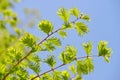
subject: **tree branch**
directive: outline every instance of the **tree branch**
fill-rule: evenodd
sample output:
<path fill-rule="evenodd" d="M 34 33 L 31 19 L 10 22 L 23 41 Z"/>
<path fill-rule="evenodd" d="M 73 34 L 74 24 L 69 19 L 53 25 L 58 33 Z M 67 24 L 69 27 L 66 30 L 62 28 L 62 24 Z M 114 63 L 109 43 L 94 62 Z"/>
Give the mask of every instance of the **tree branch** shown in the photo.
<path fill-rule="evenodd" d="M 41 74 L 36 76 L 31 79 L 32 80 L 37 79 L 35 78 L 40 77 L 45 74 L 57 69 L 65 65 L 66 65 L 68 64 L 64 64 L 64 63 L 54 68 L 44 72 Z M 90 55 L 92 56 L 87 56 L 79 57 L 75 59 L 74 60 L 74 61 L 80 59 L 91 57 L 98 57 L 98 55 Z"/>
<path fill-rule="evenodd" d="M 43 43 L 45 41 L 51 36 L 59 31 L 63 29 L 64 28 L 60 28 L 58 29 L 53 32 L 52 32 L 46 36 L 43 40 L 38 43 L 37 45 L 39 45 Z M 26 55 L 17 62 L 16 63 L 11 69 L 15 68 L 17 66 L 25 59 L 34 51 L 30 50 Z M 6 78 L 10 73 L 10 71 L 6 74 L 5 75 L 2 80 L 5 80 Z M 71 22 L 72 23 L 74 24 L 76 21 L 80 19 L 80 17 Z"/>

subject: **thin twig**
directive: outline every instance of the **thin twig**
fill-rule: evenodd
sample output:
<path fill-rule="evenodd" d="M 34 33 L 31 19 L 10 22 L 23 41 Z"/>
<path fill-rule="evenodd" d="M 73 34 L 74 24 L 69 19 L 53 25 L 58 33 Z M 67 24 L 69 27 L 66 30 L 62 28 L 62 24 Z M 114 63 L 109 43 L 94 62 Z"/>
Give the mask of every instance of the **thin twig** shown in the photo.
<path fill-rule="evenodd" d="M 53 32 L 52 32 L 49 34 L 40 42 L 37 44 L 39 45 L 43 43 L 45 41 L 52 35 L 63 29 L 64 28 L 60 28 L 58 29 Z M 12 69 L 19 65 L 22 61 L 28 57 L 33 51 L 31 49 L 30 52 L 29 52 L 22 58 L 10 69 Z M 5 75 L 2 80 L 5 80 L 8 75 L 11 73 L 9 72 L 6 74 Z M 76 21 L 80 19 L 81 18 L 79 18 L 75 19 L 75 20 L 70 23 L 73 23 L 73 25 Z"/>
<path fill-rule="evenodd" d="M 43 75 L 52 71 L 54 70 L 53 69 L 55 70 L 56 69 L 57 69 L 65 65 L 66 64 L 62 64 L 58 66 L 58 67 L 51 69 L 39 75 L 38 75 L 31 79 L 31 80 L 35 80 L 34 79 Z"/>
<path fill-rule="evenodd" d="M 37 79 L 35 78 L 40 77 L 45 74 L 57 69 L 65 65 L 67 65 L 63 63 L 63 64 L 60 65 L 54 68 L 44 72 L 41 74 L 36 76 L 31 79 L 32 80 Z M 92 56 L 88 56 L 78 57 L 77 60 L 80 59 L 91 57 L 98 57 L 98 55 L 90 55 Z M 75 61 L 77 59 L 72 60 Z"/>

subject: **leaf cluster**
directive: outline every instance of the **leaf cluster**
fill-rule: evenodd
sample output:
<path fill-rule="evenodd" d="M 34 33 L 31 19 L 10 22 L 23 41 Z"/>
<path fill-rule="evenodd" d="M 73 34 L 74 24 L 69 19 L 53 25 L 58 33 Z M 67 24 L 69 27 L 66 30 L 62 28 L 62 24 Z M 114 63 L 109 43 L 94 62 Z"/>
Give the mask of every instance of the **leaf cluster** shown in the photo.
<path fill-rule="evenodd" d="M 93 45 L 92 42 L 87 42 L 82 44 L 86 54 L 82 58 L 81 56 L 77 56 L 77 52 L 78 50 L 73 46 L 67 45 L 63 51 L 59 54 L 57 52 L 58 56 L 58 60 L 56 59 L 56 55 L 52 53 L 57 47 L 62 47 L 62 43 L 61 38 L 60 38 L 53 34 L 58 33 L 63 38 L 68 37 L 66 29 L 67 30 L 75 29 L 79 36 L 82 36 L 86 34 L 90 31 L 85 21 L 89 22 L 91 20 L 90 19 L 89 15 L 85 14 L 82 13 L 79 9 L 75 7 L 70 9 L 60 8 L 57 12 L 58 16 L 62 19 L 64 23 L 61 26 L 61 27 L 54 31 L 54 26 L 52 22 L 48 20 L 41 20 L 38 24 L 39 30 L 46 34 L 47 34 L 47 36 L 41 40 L 37 39 L 40 38 L 35 36 L 31 33 L 29 33 L 25 31 L 18 27 L 18 20 L 19 20 L 16 13 L 12 10 L 13 3 L 17 1 L 17 2 L 20 0 L 1 0 L 0 3 L 0 14 L 2 14 L 0 22 L 0 50 L 0 80 L 30 80 L 28 79 L 35 80 L 71 80 L 69 79 L 76 80 L 83 80 L 83 75 L 87 75 L 94 71 L 94 65 L 92 59 L 93 61 L 92 49 Z M 98 44 L 98 56 L 100 56 L 104 57 L 105 61 L 109 62 L 109 59 L 111 55 L 111 48 L 109 48 L 106 41 L 100 41 Z M 44 67 L 43 63 L 47 63 L 50 68 L 51 69 L 42 73 L 42 67 Z M 44 60 L 43 60 L 41 55 L 44 55 L 40 52 L 43 52 L 44 54 L 44 50 L 51 54 L 44 58 Z M 67 64 L 69 65 L 69 69 L 61 70 L 57 69 Z M 7 28 L 8 26 L 6 25 L 10 24 L 10 29 L 11 29 L 16 33 L 11 34 Z M 74 21 L 70 21 L 72 16 L 76 18 L 75 19 Z M 61 60 L 62 64 L 58 66 L 58 62 L 56 62 Z M 33 74 L 29 73 L 29 69 L 33 71 Z M 77 63 L 72 63 L 72 62 L 76 62 Z M 70 73 L 72 72 L 73 74 Z"/>

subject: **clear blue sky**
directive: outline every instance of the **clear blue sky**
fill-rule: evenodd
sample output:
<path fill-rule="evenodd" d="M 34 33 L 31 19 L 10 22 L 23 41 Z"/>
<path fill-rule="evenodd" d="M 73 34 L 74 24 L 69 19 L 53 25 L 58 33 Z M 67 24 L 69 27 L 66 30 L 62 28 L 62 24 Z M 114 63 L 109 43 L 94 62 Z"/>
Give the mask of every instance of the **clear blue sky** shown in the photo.
<path fill-rule="evenodd" d="M 89 23 L 88 24 L 90 28 L 90 32 L 84 37 L 78 37 L 77 33 L 75 31 L 69 32 L 68 30 L 68 36 L 67 38 L 63 40 L 63 48 L 64 48 L 66 44 L 74 45 L 75 46 L 79 49 L 78 51 L 81 55 L 82 53 L 84 54 L 83 48 L 81 47 L 81 43 L 83 42 L 90 41 L 88 40 L 93 41 L 95 48 L 94 46 L 93 53 L 96 54 L 97 52 L 96 47 L 97 43 L 101 40 L 106 40 L 109 42 L 109 46 L 113 49 L 113 54 L 110 60 L 112 61 L 109 64 L 105 62 L 104 62 L 103 58 L 95 58 L 94 61 L 95 67 L 95 71 L 89 75 L 85 76 L 84 77 L 85 80 L 120 80 L 120 46 L 119 48 L 120 42 L 120 20 L 120 0 L 22 0 L 22 2 L 18 4 L 17 4 L 15 9 L 18 13 L 21 18 L 23 18 L 22 9 L 25 7 L 32 8 L 36 8 L 39 10 L 41 18 L 44 19 L 48 19 L 52 21 L 55 25 L 55 28 L 58 28 L 62 23 L 62 22 L 56 14 L 56 12 L 60 7 L 71 8 L 76 6 L 77 7 L 82 11 L 80 12 L 88 13 L 91 17 L 91 22 Z M 39 32 L 36 32 L 37 27 L 36 29 L 31 30 L 32 33 L 38 35 Z M 59 49 L 54 52 L 58 54 L 63 49 Z M 47 69 L 45 65 L 43 69 Z M 61 68 L 64 69 L 64 68 L 65 67 Z M 41 37 L 41 34 L 40 35 Z"/>

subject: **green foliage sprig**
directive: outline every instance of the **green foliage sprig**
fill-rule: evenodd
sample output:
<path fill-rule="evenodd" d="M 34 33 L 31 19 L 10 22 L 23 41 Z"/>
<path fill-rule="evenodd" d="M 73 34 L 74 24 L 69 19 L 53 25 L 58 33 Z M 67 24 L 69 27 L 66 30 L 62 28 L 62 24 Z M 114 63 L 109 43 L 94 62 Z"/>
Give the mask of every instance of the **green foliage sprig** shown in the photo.
<path fill-rule="evenodd" d="M 0 20 L 0 41 L 4 43 L 0 43 L 1 48 L 0 49 L 0 80 L 71 80 L 69 79 L 76 80 L 83 80 L 82 75 L 87 75 L 94 71 L 94 67 L 93 58 L 102 56 L 105 60 L 106 62 L 110 62 L 109 58 L 111 57 L 111 48 L 108 47 L 106 41 L 100 41 L 98 44 L 98 53 L 97 55 L 93 55 L 92 48 L 93 50 L 93 46 L 92 42 L 87 42 L 82 44 L 86 54 L 82 57 L 77 55 L 78 51 L 74 46 L 67 45 L 63 51 L 59 54 L 58 59 L 53 53 L 56 48 L 57 47 L 61 48 L 62 46 L 61 38 L 56 37 L 54 34 L 57 33 L 63 38 L 67 37 L 68 36 L 66 30 L 70 30 L 75 29 L 79 36 L 83 36 L 89 32 L 90 30 L 85 21 L 89 22 L 91 20 L 90 19 L 89 15 L 85 14 L 82 13 L 79 9 L 75 7 L 71 9 L 60 8 L 57 12 L 58 16 L 63 20 L 63 25 L 62 23 L 61 27 L 56 30 L 54 30 L 54 26 L 52 22 L 48 20 L 41 20 L 38 24 L 39 30 L 48 35 L 44 38 L 38 41 L 38 37 L 34 36 L 34 35 L 23 30 L 18 27 L 18 20 L 19 20 L 16 13 L 12 11 L 12 6 L 15 1 L 16 3 L 16 0 L 10 0 L 13 2 L 11 2 L 7 0 L 2 0 L 1 3 L 0 8 L 0 12 L 2 15 L 2 20 Z M 47 56 L 43 61 L 40 55 L 43 55 L 41 54 L 37 54 L 45 51 L 49 53 L 49 51 L 51 55 Z M 46 70 L 46 71 L 41 73 L 42 69 L 43 63 L 46 63 L 50 68 L 50 70 Z M 12 29 L 16 32 L 13 34 L 9 33 L 8 29 L 7 28 L 7 24 L 10 24 L 11 29 Z M 58 69 L 66 65 L 69 65 L 69 71 L 68 69 L 64 70 L 60 70 Z M 59 65 L 56 64 L 58 63 L 56 59 L 57 59 L 63 63 Z M 72 21 L 70 21 L 70 20 L 73 15 L 76 19 Z M 28 69 L 32 70 L 34 74 L 29 73 Z M 14 45 L 10 45 L 13 44 L 14 42 Z M 71 71 L 72 73 L 69 72 Z"/>

